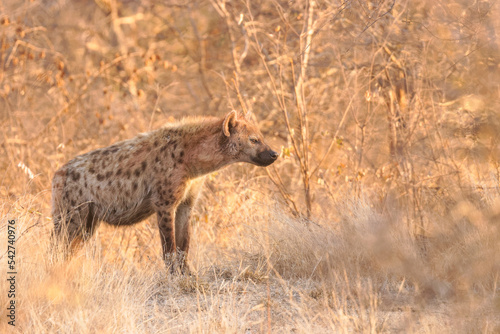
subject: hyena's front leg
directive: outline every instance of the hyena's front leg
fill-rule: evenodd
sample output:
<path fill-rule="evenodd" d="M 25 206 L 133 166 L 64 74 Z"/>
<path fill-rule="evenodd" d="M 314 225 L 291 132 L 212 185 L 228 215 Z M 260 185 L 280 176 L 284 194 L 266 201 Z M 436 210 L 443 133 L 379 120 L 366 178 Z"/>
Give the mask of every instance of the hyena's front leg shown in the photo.
<path fill-rule="evenodd" d="M 175 218 L 175 235 L 176 243 L 181 270 L 184 272 L 189 271 L 189 269 L 186 263 L 189 249 L 191 229 L 190 224 L 190 216 L 199 194 L 200 190 L 203 185 L 205 179 L 199 179 L 191 182 L 186 190 L 184 198 L 177 208 Z"/>
<path fill-rule="evenodd" d="M 177 208 L 176 212 L 175 221 L 176 246 L 178 247 L 178 251 L 183 252 L 186 256 L 189 249 L 190 235 L 190 228 L 189 221 L 191 213 L 193 206 L 192 200 L 190 198 L 189 200 L 181 202 Z"/>
<path fill-rule="evenodd" d="M 184 201 L 177 207 L 175 219 L 175 230 L 177 251 L 177 255 L 179 262 L 180 269 L 184 274 L 187 269 L 189 271 L 186 264 L 187 257 L 189 249 L 190 235 L 190 229 L 189 220 L 192 209 L 192 205 L 191 201 Z"/>
<path fill-rule="evenodd" d="M 175 225 L 176 215 L 176 210 L 180 200 L 184 193 L 186 185 L 182 183 L 172 184 L 168 182 L 162 182 L 157 187 L 153 202 L 153 206 L 157 214 L 157 219 L 162 247 L 162 255 L 163 259 L 172 272 L 176 272 L 178 270 L 179 262 L 178 260 Z M 182 179 L 180 176 L 171 175 L 171 179 Z"/>
<path fill-rule="evenodd" d="M 157 217 L 160 236 L 162 246 L 162 250 L 163 260 L 168 264 L 166 265 L 172 264 L 175 259 L 176 252 L 175 231 L 175 210 L 171 205 L 170 207 L 166 207 L 157 211 Z"/>

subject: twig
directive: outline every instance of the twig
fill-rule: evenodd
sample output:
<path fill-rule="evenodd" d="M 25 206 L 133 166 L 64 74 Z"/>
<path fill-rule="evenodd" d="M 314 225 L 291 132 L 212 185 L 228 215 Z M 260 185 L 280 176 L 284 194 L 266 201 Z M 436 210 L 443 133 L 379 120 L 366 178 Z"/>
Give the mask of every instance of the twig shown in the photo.
<path fill-rule="evenodd" d="M 140 55 L 140 52 L 135 52 L 128 55 L 123 55 L 116 58 L 112 61 L 106 65 L 101 67 L 100 70 L 88 78 L 84 85 L 79 89 L 80 93 L 72 99 L 53 116 L 49 122 L 43 127 L 41 131 L 30 139 L 27 141 L 33 142 L 40 138 L 44 133 L 47 130 L 53 125 L 54 125 L 58 118 L 79 100 L 87 94 L 87 90 L 90 84 L 103 73 L 107 70 L 121 61 L 125 59 L 135 57 Z"/>

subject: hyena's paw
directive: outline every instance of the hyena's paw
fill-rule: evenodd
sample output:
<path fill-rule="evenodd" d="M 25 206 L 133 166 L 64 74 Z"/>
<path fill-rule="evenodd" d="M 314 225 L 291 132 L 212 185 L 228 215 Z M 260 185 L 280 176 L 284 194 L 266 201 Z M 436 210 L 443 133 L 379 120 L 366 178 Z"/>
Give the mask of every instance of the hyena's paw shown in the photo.
<path fill-rule="evenodd" d="M 171 274 L 191 275 L 191 270 L 190 270 L 186 260 L 187 255 L 186 253 L 181 251 L 177 251 L 176 253 L 171 253 L 167 255 L 164 261 L 168 269 Z"/>

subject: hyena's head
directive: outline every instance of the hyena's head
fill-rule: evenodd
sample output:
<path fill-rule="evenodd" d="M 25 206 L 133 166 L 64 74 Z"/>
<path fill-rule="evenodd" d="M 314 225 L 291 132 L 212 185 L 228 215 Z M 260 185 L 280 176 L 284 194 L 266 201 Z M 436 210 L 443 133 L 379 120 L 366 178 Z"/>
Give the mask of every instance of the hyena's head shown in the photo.
<path fill-rule="evenodd" d="M 231 155 L 234 156 L 235 160 L 241 162 L 247 162 L 259 166 L 267 166 L 273 163 L 278 158 L 279 154 L 271 149 L 264 141 L 262 134 L 256 126 L 250 119 L 250 117 L 243 117 L 238 115 L 236 111 L 233 110 L 227 114 L 223 122 L 223 133 L 228 141 L 227 146 Z"/>

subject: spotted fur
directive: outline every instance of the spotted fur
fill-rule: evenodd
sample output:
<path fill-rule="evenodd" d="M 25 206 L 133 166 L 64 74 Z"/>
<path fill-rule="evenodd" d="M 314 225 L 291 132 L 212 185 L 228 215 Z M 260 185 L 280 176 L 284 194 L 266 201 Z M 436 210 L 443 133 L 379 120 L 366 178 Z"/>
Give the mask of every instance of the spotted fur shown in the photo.
<path fill-rule="evenodd" d="M 190 233 L 189 224 L 190 215 L 203 181 L 203 176 L 233 163 L 246 162 L 265 167 L 275 161 L 278 156 L 264 141 L 262 135 L 254 123 L 232 111 L 222 119 L 214 118 L 189 118 L 182 121 L 113 145 L 95 150 L 79 156 L 70 161 L 55 173 L 52 185 L 52 210 L 55 240 L 67 247 L 86 240 L 93 235 L 101 221 L 114 225 L 133 225 L 156 213 L 164 260 L 178 259 L 182 268 L 189 248 Z"/>

